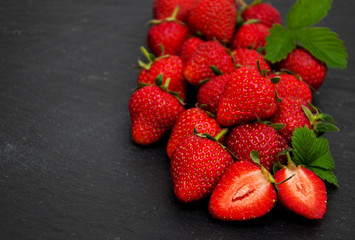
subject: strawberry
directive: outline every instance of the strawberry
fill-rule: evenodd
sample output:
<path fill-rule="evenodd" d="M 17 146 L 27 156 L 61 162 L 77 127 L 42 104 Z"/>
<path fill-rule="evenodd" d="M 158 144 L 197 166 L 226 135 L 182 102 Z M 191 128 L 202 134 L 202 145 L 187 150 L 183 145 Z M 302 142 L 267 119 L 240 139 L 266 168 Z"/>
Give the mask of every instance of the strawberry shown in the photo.
<path fill-rule="evenodd" d="M 227 169 L 212 193 L 209 204 L 209 210 L 213 217 L 222 220 L 239 220 L 239 221 L 252 219 L 260 217 L 269 212 L 274 206 L 277 200 L 277 196 L 270 173 L 253 162 L 242 160 L 234 163 Z"/>
<path fill-rule="evenodd" d="M 326 75 L 327 69 L 326 64 L 317 59 L 306 50 L 302 48 L 298 47 L 288 54 L 287 58 L 281 61 L 278 65 L 280 69 L 287 69 L 300 76 L 304 82 L 310 85 L 313 89 L 317 90 L 322 84 Z"/>
<path fill-rule="evenodd" d="M 232 130 L 227 139 L 227 146 L 230 151 L 239 159 L 243 159 L 253 161 L 250 157 L 250 153 L 254 150 L 259 152 L 260 161 L 261 165 L 265 167 L 269 171 L 271 171 L 274 164 L 277 160 L 277 155 L 288 147 L 286 140 L 272 127 L 266 124 L 262 123 L 248 123 L 246 124 L 239 125 Z"/>
<path fill-rule="evenodd" d="M 153 20 L 149 22 L 155 24 L 149 29 L 147 37 L 147 44 L 149 48 L 155 55 L 160 56 L 166 54 L 177 55 L 180 50 L 182 44 L 189 35 L 189 30 L 187 26 L 181 22 L 176 20 L 176 16 L 178 8 L 174 12 L 172 16 L 163 20 Z"/>
<path fill-rule="evenodd" d="M 274 177 L 276 182 L 284 182 L 278 185 L 279 201 L 285 208 L 297 214 L 309 219 L 322 219 L 327 209 L 327 196 L 326 187 L 324 183 L 315 173 L 301 165 L 297 166 L 291 161 L 288 166 L 276 172 Z"/>
<path fill-rule="evenodd" d="M 168 88 L 169 80 L 163 85 L 161 85 L 162 81 L 157 78 L 156 85 L 145 86 L 134 92 L 129 101 L 129 107 L 132 126 L 132 138 L 135 143 L 142 145 L 148 145 L 156 142 L 171 130 L 178 117 L 184 110 L 183 106 L 176 97 L 169 93 Z"/>
<path fill-rule="evenodd" d="M 258 60 L 261 68 L 266 70 L 271 71 L 271 69 L 270 65 L 263 57 L 260 53 L 255 50 L 251 49 L 243 48 L 237 48 L 232 51 L 232 55 L 234 58 L 235 62 L 237 65 L 246 66 L 252 66 L 256 67 L 257 65 Z"/>
<path fill-rule="evenodd" d="M 259 118 L 263 120 L 272 116 L 277 111 L 277 103 L 274 85 L 268 78 L 261 74 L 259 70 L 253 67 L 241 67 L 232 73 L 231 77 L 226 86 L 224 94 L 218 108 L 217 119 L 220 124 L 224 126 L 230 126 L 241 123 L 255 120 Z"/>
<path fill-rule="evenodd" d="M 178 118 L 172 130 L 167 146 L 167 153 L 169 158 L 172 159 L 174 151 L 177 145 L 189 136 L 193 134 L 194 127 L 199 132 L 207 133 L 215 137 L 222 129 L 216 120 L 208 115 L 206 112 L 198 108 L 191 108 L 184 111 Z"/>
<path fill-rule="evenodd" d="M 139 66 L 142 70 L 140 72 L 138 76 L 138 85 L 145 84 L 154 84 L 155 80 L 159 74 L 163 74 L 164 79 L 163 85 L 167 81 L 165 80 L 170 79 L 168 90 L 179 93 L 181 98 L 185 101 L 186 97 L 186 83 L 183 76 L 183 64 L 181 59 L 177 56 L 170 55 L 165 55 L 158 58 L 151 54 L 149 54 L 145 48 L 141 47 L 141 49 L 144 54 L 149 62 L 144 64 L 142 61 L 139 61 Z"/>
<path fill-rule="evenodd" d="M 239 48 L 250 48 L 255 50 L 259 48 L 264 47 L 266 43 L 266 38 L 269 34 L 269 28 L 263 24 L 259 23 L 245 23 L 237 30 L 234 36 L 232 41 L 231 46 L 232 49 Z"/>
<path fill-rule="evenodd" d="M 188 19 L 188 24 L 193 34 L 199 32 L 208 40 L 216 39 L 227 44 L 231 41 L 237 21 L 237 14 L 235 4 L 230 0 L 216 0 L 212 1 L 208 0 L 200 0 L 195 8 L 192 10 Z"/>
<path fill-rule="evenodd" d="M 178 5 L 179 7 L 179 11 L 176 17 L 179 20 L 186 22 L 188 17 L 191 10 L 195 7 L 197 0 L 154 0 L 153 5 L 153 13 L 154 19 L 164 19 L 171 16 L 174 10 Z"/>
<path fill-rule="evenodd" d="M 187 39 L 186 39 L 181 46 L 179 54 L 178 54 L 181 58 L 184 63 L 186 63 L 191 56 L 200 45 L 204 42 L 201 38 L 197 37 L 192 37 Z"/>
<path fill-rule="evenodd" d="M 284 73 L 279 73 L 275 74 L 272 74 L 268 77 L 272 78 L 276 77 L 280 77 L 280 81 L 276 84 L 275 83 L 275 88 L 279 98 L 290 97 L 294 97 L 302 99 L 306 102 L 312 102 L 312 93 L 308 85 L 304 82 L 298 79 L 295 75 Z"/>
<path fill-rule="evenodd" d="M 180 201 L 187 202 L 195 201 L 204 197 L 211 193 L 217 183 L 225 171 L 233 161 L 232 157 L 227 150 L 218 143 L 216 139 L 209 135 L 197 134 L 190 136 L 183 141 L 179 143 L 175 150 L 175 152 L 171 161 L 171 174 L 173 182 L 175 194 Z"/>
<path fill-rule="evenodd" d="M 271 5 L 267 3 L 255 3 L 257 4 L 252 4 L 251 6 L 246 8 L 242 13 L 242 17 L 244 21 L 247 21 L 251 19 L 257 19 L 263 24 L 270 28 L 275 24 L 281 24 L 281 18 L 279 13 L 278 10 Z"/>
<path fill-rule="evenodd" d="M 184 76 L 187 81 L 191 84 L 197 86 L 202 86 L 203 82 L 210 78 L 215 76 L 214 72 L 210 68 L 211 65 L 217 67 L 223 73 L 229 73 L 235 70 L 235 66 L 232 60 L 232 58 L 227 51 L 227 49 L 220 43 L 216 41 L 206 41 L 199 46 L 186 63 L 184 71 Z"/>

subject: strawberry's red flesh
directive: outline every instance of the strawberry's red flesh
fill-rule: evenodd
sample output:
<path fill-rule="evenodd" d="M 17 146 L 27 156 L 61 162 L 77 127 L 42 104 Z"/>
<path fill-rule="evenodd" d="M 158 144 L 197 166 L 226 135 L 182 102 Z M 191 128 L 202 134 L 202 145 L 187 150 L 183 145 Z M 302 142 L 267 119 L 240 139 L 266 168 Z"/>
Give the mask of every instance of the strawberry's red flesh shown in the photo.
<path fill-rule="evenodd" d="M 274 206 L 277 200 L 277 195 L 273 185 L 269 180 L 266 174 L 263 173 L 259 166 L 251 162 L 242 160 L 234 163 L 229 167 L 213 191 L 209 204 L 209 210 L 213 217 L 222 220 L 239 220 L 239 221 L 252 219 L 260 217 L 268 213 Z"/>
<path fill-rule="evenodd" d="M 266 70 L 271 71 L 271 69 L 270 65 L 264 58 L 260 53 L 255 50 L 251 49 L 243 48 L 237 48 L 232 51 L 232 55 L 235 59 L 235 63 L 242 66 L 248 66 L 257 67 L 257 63 L 259 60 L 260 67 L 262 70 Z"/>
<path fill-rule="evenodd" d="M 263 24 L 259 23 L 249 23 L 251 24 L 246 24 L 241 26 L 237 31 L 234 36 L 232 41 L 231 46 L 232 49 L 239 48 L 251 48 L 255 50 L 261 47 L 264 47 L 266 43 L 266 37 L 268 36 L 269 32 L 269 28 Z"/>
<path fill-rule="evenodd" d="M 252 19 L 256 19 L 260 20 L 260 23 L 264 24 L 269 27 L 271 28 L 274 24 L 281 24 L 281 18 L 279 13 L 278 10 L 271 5 L 266 3 L 262 3 L 260 4 L 256 4 L 249 7 L 245 10 L 244 10 L 242 14 L 242 18 L 246 21 Z"/>
<path fill-rule="evenodd" d="M 293 177 L 282 184 L 278 185 L 279 195 L 279 200 L 282 205 L 286 208 L 293 212 L 306 218 L 313 219 L 322 219 L 327 209 L 327 198 L 326 187 L 324 183 L 315 173 L 308 169 L 301 166 L 290 169 L 286 168 L 282 169 L 277 172 L 274 177 L 277 182 L 281 182 L 290 177 L 294 175 Z"/>
<path fill-rule="evenodd" d="M 195 7 L 197 0 L 155 0 L 153 3 L 153 13 L 154 19 L 164 19 L 171 16 L 176 6 L 179 6 L 179 11 L 176 18 L 180 20 L 185 22 L 187 19 L 191 10 Z"/>

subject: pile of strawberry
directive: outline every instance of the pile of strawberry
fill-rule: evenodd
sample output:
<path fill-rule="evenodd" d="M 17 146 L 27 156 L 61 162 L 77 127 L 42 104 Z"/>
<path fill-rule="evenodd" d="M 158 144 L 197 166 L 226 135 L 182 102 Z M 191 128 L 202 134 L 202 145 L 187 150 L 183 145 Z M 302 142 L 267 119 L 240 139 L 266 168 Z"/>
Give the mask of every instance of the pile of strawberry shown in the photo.
<path fill-rule="evenodd" d="M 176 197 L 183 202 L 191 202 L 210 196 L 209 210 L 213 217 L 224 220 L 247 220 L 263 216 L 273 208 L 278 200 L 286 209 L 310 219 L 322 219 L 327 207 L 326 182 L 337 186 L 337 181 L 333 173 L 334 163 L 330 154 L 327 139 L 320 137 L 324 132 L 338 130 L 332 117 L 312 105 L 312 91 L 316 91 L 323 83 L 327 70 L 327 64 L 315 56 L 303 46 L 293 46 L 282 61 L 271 61 L 267 56 L 273 55 L 272 30 L 282 27 L 279 11 L 269 4 L 259 1 L 248 6 L 243 1 L 225 0 L 155 0 L 153 4 L 154 19 L 147 35 L 147 44 L 151 54 L 143 46 L 141 49 L 148 62 L 139 61 L 138 87 L 131 97 L 129 107 L 132 125 L 132 140 L 139 145 L 151 145 L 170 133 L 167 145 L 167 154 L 171 161 L 171 174 Z M 190 99 L 186 91 L 188 85 L 198 86 L 196 107 L 185 109 L 186 99 Z M 303 4 L 306 0 L 299 0 L 298 5 Z"/>

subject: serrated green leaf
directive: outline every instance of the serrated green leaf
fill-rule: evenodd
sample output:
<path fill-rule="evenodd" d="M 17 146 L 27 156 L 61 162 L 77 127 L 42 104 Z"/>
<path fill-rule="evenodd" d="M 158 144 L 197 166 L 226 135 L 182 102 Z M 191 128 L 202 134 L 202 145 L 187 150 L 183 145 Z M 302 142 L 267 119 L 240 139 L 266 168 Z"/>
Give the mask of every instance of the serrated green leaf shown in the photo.
<path fill-rule="evenodd" d="M 331 7 L 332 0 L 298 0 L 290 9 L 287 16 L 287 24 L 288 29 L 292 30 L 296 30 L 307 27 L 313 25 L 317 23 L 326 16 L 328 11 Z"/>
<path fill-rule="evenodd" d="M 326 63 L 329 67 L 338 68 L 346 68 L 347 64 L 347 55 L 345 46 L 343 44 L 343 40 L 339 39 L 337 33 L 331 32 L 328 28 L 320 27 L 313 27 L 309 28 L 301 29 L 292 33 L 294 39 L 304 46 L 310 53 L 318 59 Z"/>
<path fill-rule="evenodd" d="M 266 51 L 265 59 L 273 63 L 277 62 L 285 58 L 296 46 L 295 42 L 292 35 L 286 28 L 281 25 L 277 24 L 274 24 L 273 28 L 270 29 L 268 37 L 266 39 L 265 51 Z"/>
<path fill-rule="evenodd" d="M 317 146 L 318 148 L 317 155 L 314 160 L 307 165 L 309 167 L 316 167 L 321 168 L 327 170 L 333 170 L 334 168 L 334 162 L 332 157 L 330 153 L 327 139 L 323 138 L 317 138 Z"/>
<path fill-rule="evenodd" d="M 325 170 L 320 168 L 312 167 L 306 167 L 312 171 L 319 177 L 324 181 L 325 181 L 337 187 L 338 187 L 338 180 L 334 174 L 331 170 Z"/>

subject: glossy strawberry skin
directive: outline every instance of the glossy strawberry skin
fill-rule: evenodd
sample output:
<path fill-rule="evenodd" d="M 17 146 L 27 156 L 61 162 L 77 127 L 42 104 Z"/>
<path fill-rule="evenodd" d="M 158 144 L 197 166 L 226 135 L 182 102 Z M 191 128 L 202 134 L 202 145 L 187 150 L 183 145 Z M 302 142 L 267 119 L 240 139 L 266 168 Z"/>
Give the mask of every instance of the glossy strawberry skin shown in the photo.
<path fill-rule="evenodd" d="M 223 220 L 237 220 L 239 221 L 248 220 L 260 217 L 268 213 L 274 206 L 277 200 L 277 195 L 273 185 L 257 164 L 248 161 L 242 160 L 234 163 L 229 167 L 215 188 L 211 196 L 209 204 L 209 210 L 212 216 L 215 218 Z"/>
<path fill-rule="evenodd" d="M 188 60 L 199 46 L 204 42 L 201 38 L 196 37 L 193 37 L 186 39 L 181 46 L 180 51 L 178 55 L 180 56 L 184 64 L 185 63 L 188 61 Z"/>
<path fill-rule="evenodd" d="M 262 70 L 266 70 L 271 71 L 271 69 L 270 65 L 259 52 L 256 51 L 256 50 L 244 48 L 237 48 L 232 51 L 232 56 L 234 57 L 236 65 L 246 66 L 250 66 L 257 67 L 257 63 L 259 60 L 260 67 Z"/>
<path fill-rule="evenodd" d="M 171 130 L 178 117 L 184 110 L 184 108 L 174 96 L 154 85 L 150 85 L 142 88 L 134 92 L 131 97 L 129 103 L 129 107 L 132 126 L 132 138 L 135 143 L 142 145 L 149 145 L 158 141 Z"/>
<path fill-rule="evenodd" d="M 239 159 L 243 159 L 251 161 L 250 155 L 251 151 L 255 150 L 258 151 L 260 163 L 269 171 L 271 171 L 275 162 L 277 161 L 277 155 L 288 147 L 287 142 L 275 129 L 270 126 L 263 123 L 249 123 L 245 124 L 239 125 L 232 130 L 227 139 L 226 145 L 229 150 Z"/>
<path fill-rule="evenodd" d="M 281 24 L 281 18 L 279 13 L 278 10 L 271 5 L 267 3 L 263 3 L 259 4 L 256 4 L 249 7 L 245 10 L 243 11 L 242 16 L 243 20 L 246 21 L 252 19 L 257 19 L 261 21 L 259 22 L 270 28 L 275 24 Z"/>
<path fill-rule="evenodd" d="M 290 177 L 294 175 L 292 178 L 279 185 L 278 184 L 279 199 L 280 203 L 287 209 L 296 213 L 297 214 L 309 219 L 322 219 L 327 209 L 327 196 L 326 187 L 323 181 L 313 172 L 305 167 L 300 166 L 294 169 L 284 168 L 276 172 L 274 177 L 277 182 L 281 182 Z"/>
<path fill-rule="evenodd" d="M 264 47 L 266 43 L 266 38 L 269 34 L 269 28 L 263 24 L 259 23 L 252 23 L 248 24 L 245 24 L 240 27 L 235 34 L 232 41 L 231 46 L 232 49 L 239 48 L 251 48 L 255 50 L 261 47 Z"/>
<path fill-rule="evenodd" d="M 194 127 L 199 133 L 207 133 L 214 137 L 222 130 L 216 119 L 211 117 L 204 111 L 198 108 L 190 108 L 181 113 L 178 118 L 172 130 L 167 146 L 167 153 L 169 158 L 172 159 L 174 151 L 177 145 L 188 137 L 188 136 L 193 135 L 193 131 Z"/>
<path fill-rule="evenodd" d="M 170 81 L 168 89 L 171 91 L 178 92 L 184 101 L 186 98 L 186 83 L 183 76 L 183 64 L 181 59 L 177 56 L 171 56 L 165 57 L 157 60 L 153 63 L 149 69 L 144 69 L 139 73 L 138 78 L 138 85 L 141 83 L 150 84 L 154 84 L 155 80 L 159 74 L 162 74 L 164 79 L 163 84 L 165 83 L 168 78 L 170 78 Z"/>
<path fill-rule="evenodd" d="M 185 39 L 189 36 L 189 29 L 184 25 L 177 22 L 171 22 L 167 21 L 153 26 L 149 29 L 147 37 L 147 44 L 151 52 L 158 56 L 162 56 L 162 49 L 160 45 L 164 46 L 164 54 L 177 55 L 180 50 L 180 48 Z"/>
<path fill-rule="evenodd" d="M 279 98 L 292 97 L 294 97 L 302 99 L 306 102 L 312 102 L 312 93 L 309 87 L 305 82 L 301 81 L 294 76 L 295 75 L 287 74 L 272 74 L 268 77 L 272 78 L 276 77 L 280 77 L 280 81 L 276 84 L 275 83 L 275 88 L 277 92 Z"/>
<path fill-rule="evenodd" d="M 153 3 L 153 13 L 154 19 L 164 19 L 171 16 L 176 6 L 179 6 L 179 11 L 176 18 L 179 20 L 186 22 L 191 10 L 195 7 L 197 0 L 155 0 Z"/>
<path fill-rule="evenodd" d="M 303 100 L 298 98 L 292 97 L 285 97 L 278 105 L 278 109 L 275 114 L 271 119 L 271 122 L 276 123 L 284 124 L 285 127 L 277 131 L 289 142 L 291 142 L 292 133 L 296 128 L 306 126 L 311 129 L 311 124 L 310 122 L 304 113 L 303 108 L 302 110 L 302 105 L 307 106 L 307 103 Z"/>
<path fill-rule="evenodd" d="M 235 4 L 230 0 L 216 0 L 212 1 L 208 0 L 200 0 L 195 8 L 192 10 L 188 19 L 188 24 L 192 32 L 193 33 L 200 32 L 208 40 L 212 40 L 215 38 L 221 42 L 228 43 L 231 41 L 237 21 L 237 14 Z"/>
<path fill-rule="evenodd" d="M 180 201 L 185 202 L 190 202 L 198 200 L 210 194 L 224 172 L 229 166 L 233 160 L 230 154 L 217 143 L 209 139 L 200 137 L 195 135 L 192 135 L 187 138 L 177 146 L 171 163 L 171 174 L 173 182 L 175 194 Z"/>
<path fill-rule="evenodd" d="M 277 110 L 277 102 L 275 94 L 275 88 L 271 81 L 266 77 L 262 76 L 256 68 L 250 67 L 241 67 L 232 73 L 231 77 L 226 86 L 224 94 L 218 108 L 217 119 L 220 124 L 224 126 L 230 126 L 241 123 L 255 120 L 259 118 L 263 120 L 270 118 Z"/>
<path fill-rule="evenodd" d="M 225 47 L 218 42 L 214 41 L 208 41 L 201 44 L 192 55 L 187 62 L 184 69 L 184 76 L 187 81 L 192 85 L 197 86 L 201 86 L 203 81 L 215 76 L 213 72 L 210 68 L 211 65 L 215 66 L 220 69 L 222 73 L 229 73 L 235 70 L 235 66 L 232 60 L 232 58 L 227 51 Z"/>
<path fill-rule="evenodd" d="M 300 75 L 303 81 L 308 84 L 316 90 L 321 86 L 324 81 L 327 72 L 327 68 L 325 64 L 317 59 L 313 56 L 306 50 L 299 47 L 295 49 L 290 53 L 289 53 L 286 59 L 281 61 L 278 65 L 280 69 L 287 69 L 296 74 Z"/>

